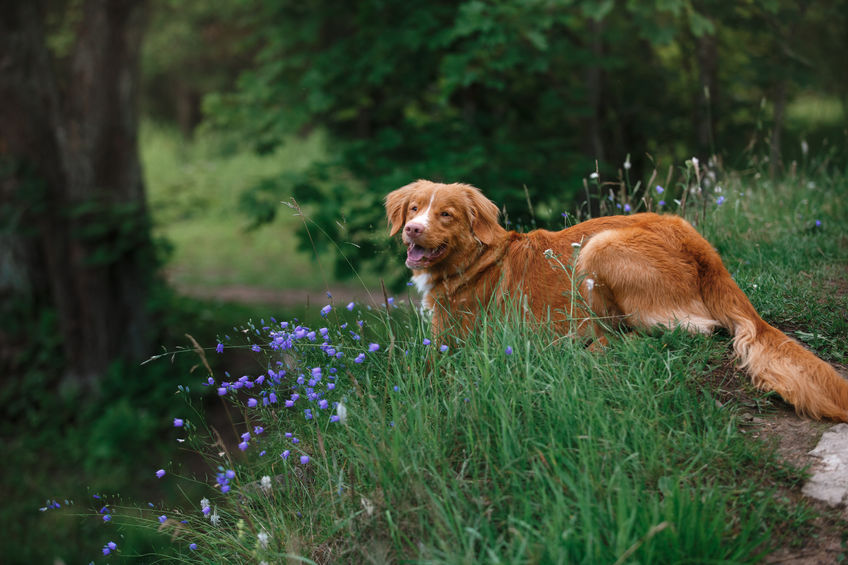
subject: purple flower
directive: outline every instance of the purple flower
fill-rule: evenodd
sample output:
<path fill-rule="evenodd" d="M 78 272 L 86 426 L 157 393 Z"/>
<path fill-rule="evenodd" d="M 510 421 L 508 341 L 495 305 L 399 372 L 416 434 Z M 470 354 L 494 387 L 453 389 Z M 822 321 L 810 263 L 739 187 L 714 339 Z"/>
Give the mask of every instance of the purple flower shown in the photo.
<path fill-rule="evenodd" d="M 247 406 L 253 408 L 251 407 L 256 407 L 258 404 L 258 400 L 255 398 L 250 398 L 247 403 Z"/>
<path fill-rule="evenodd" d="M 227 388 L 225 387 L 219 387 L 217 390 L 219 396 L 223 396 L 226 395 L 227 391 Z"/>
<path fill-rule="evenodd" d="M 448 351 L 449 347 L 446 345 L 444 344 L 440 346 L 440 351 L 443 353 L 447 351 Z"/>
<path fill-rule="evenodd" d="M 226 469 L 225 474 L 226 479 L 230 480 L 234 478 L 235 478 L 235 472 L 232 470 L 227 470 Z"/>
<path fill-rule="evenodd" d="M 815 226 L 817 227 L 821 227 L 822 223 L 819 219 L 815 220 Z"/>
<path fill-rule="evenodd" d="M 369 352 L 375 352 L 380 349 L 380 345 L 376 343 L 371 343 L 368 348 Z"/>
<path fill-rule="evenodd" d="M 427 346 L 431 344 L 431 340 L 426 338 L 422 341 L 423 345 Z"/>
<path fill-rule="evenodd" d="M 196 543 L 192 543 L 188 546 L 191 551 L 195 551 L 197 549 L 197 545 Z"/>
<path fill-rule="evenodd" d="M 658 203 L 659 206 L 661 207 L 665 205 L 666 204 L 664 200 L 660 200 Z"/>
<path fill-rule="evenodd" d="M 625 203 L 624 206 L 624 210 L 625 212 L 629 212 L 631 211 L 631 207 L 629 203 Z"/>
<path fill-rule="evenodd" d="M 107 514 L 105 514 L 102 519 L 103 519 L 104 522 L 108 522 L 111 521 L 111 515 Z"/>
<path fill-rule="evenodd" d="M 512 355 L 513 353 L 513 349 L 511 346 L 507 346 L 504 351 L 506 355 Z"/>
<path fill-rule="evenodd" d="M 158 519 L 160 523 L 164 523 L 167 519 L 167 516 L 165 515 L 160 515 Z"/>
<path fill-rule="evenodd" d="M 254 433 L 255 435 L 259 435 L 263 433 L 264 432 L 264 428 L 260 426 L 255 426 L 254 429 Z"/>
<path fill-rule="evenodd" d="M 240 450 L 245 451 L 247 450 L 249 445 L 247 441 L 244 441 L 240 443 L 239 442 L 238 446 Z"/>
<path fill-rule="evenodd" d="M 355 305 L 355 303 L 354 302 L 350 302 L 346 307 L 348 311 L 352 311 L 354 309 Z"/>
<path fill-rule="evenodd" d="M 364 353 L 360 353 L 354 360 L 355 363 L 359 364 L 363 363 L 365 359 L 365 355 Z"/>
<path fill-rule="evenodd" d="M 316 378 L 320 378 L 322 375 L 322 371 L 321 367 L 316 367 L 311 370 L 312 376 Z"/>
<path fill-rule="evenodd" d="M 251 346 L 252 351 L 256 352 L 260 352 L 261 350 L 259 346 L 254 344 L 254 345 Z"/>
<path fill-rule="evenodd" d="M 319 405 L 319 409 L 326 409 L 328 406 L 328 401 L 325 399 L 320 399 L 318 405 Z"/>
<path fill-rule="evenodd" d="M 184 420 L 179 418 L 174 418 L 173 423 L 174 427 L 183 427 L 184 423 Z"/>
<path fill-rule="evenodd" d="M 281 459 L 282 457 L 284 460 L 288 458 L 290 454 L 290 450 L 284 450 L 281 455 Z"/>
<path fill-rule="evenodd" d="M 719 206 L 723 204 L 725 200 L 725 197 L 722 195 L 716 199 L 716 204 Z"/>
<path fill-rule="evenodd" d="M 328 304 L 321 309 L 321 314 L 324 318 L 325 317 L 332 311 L 332 306 Z"/>
<path fill-rule="evenodd" d="M 161 477 L 165 476 L 166 472 L 164 469 L 161 469 L 157 470 L 155 474 L 156 474 L 157 478 L 163 478 Z"/>
<path fill-rule="evenodd" d="M 658 185 L 656 187 L 656 191 L 658 194 L 662 194 L 664 192 L 664 188 L 662 186 Z"/>
<path fill-rule="evenodd" d="M 327 389 L 330 390 L 334 390 L 335 386 L 335 384 L 333 383 L 328 383 L 327 385 Z"/>
<path fill-rule="evenodd" d="M 289 408 L 294 406 L 294 401 L 292 400 L 286 400 L 284 404 L 286 408 Z"/>
<path fill-rule="evenodd" d="M 216 352 L 218 353 L 222 353 L 224 349 L 224 344 L 219 342 L 216 347 Z"/>
<path fill-rule="evenodd" d="M 310 459 L 309 456 L 305 455 L 304 455 L 300 457 L 300 462 L 303 466 L 304 465 L 308 464 Z"/>
<path fill-rule="evenodd" d="M 221 486 L 221 491 L 222 493 L 226 493 L 229 492 L 230 488 L 230 486 L 226 484 L 225 484 Z"/>
<path fill-rule="evenodd" d="M 116 550 L 117 549 L 117 545 L 115 542 L 111 541 L 107 543 L 107 547 L 112 550 Z"/>

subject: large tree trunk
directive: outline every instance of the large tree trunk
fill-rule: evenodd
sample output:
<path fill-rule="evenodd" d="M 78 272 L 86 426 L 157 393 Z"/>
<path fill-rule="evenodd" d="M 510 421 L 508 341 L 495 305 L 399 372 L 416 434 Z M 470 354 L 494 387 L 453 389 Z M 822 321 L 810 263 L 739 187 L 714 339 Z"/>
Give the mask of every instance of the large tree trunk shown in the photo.
<path fill-rule="evenodd" d="M 88 0 L 83 4 L 76 44 L 65 68 L 52 58 L 46 43 L 41 2 L 0 2 L 0 100 L 0 156 L 15 167 L 12 174 L 4 177 L 0 194 L 5 202 L 20 210 L 19 223 L 7 238 L 17 252 L 9 262 L 22 275 L 8 280 L 0 275 L 0 292 L 53 308 L 57 312 L 68 377 L 87 383 L 100 375 L 118 358 L 140 359 L 149 352 L 148 286 L 154 263 L 149 224 L 137 147 L 136 94 L 144 3 L 134 0 Z"/>

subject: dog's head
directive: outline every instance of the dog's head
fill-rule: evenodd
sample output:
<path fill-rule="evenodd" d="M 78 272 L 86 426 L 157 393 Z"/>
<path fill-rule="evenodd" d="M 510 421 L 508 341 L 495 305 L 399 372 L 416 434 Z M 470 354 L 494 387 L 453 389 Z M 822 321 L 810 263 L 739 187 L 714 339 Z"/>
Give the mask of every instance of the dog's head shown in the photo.
<path fill-rule="evenodd" d="M 417 271 L 460 266 L 468 258 L 468 254 L 481 245 L 492 245 L 504 230 L 498 225 L 498 207 L 481 194 L 475 187 L 462 183 L 444 184 L 419 180 L 389 193 L 386 198 L 386 210 L 390 226 L 390 236 L 402 231 L 402 239 L 407 248 L 407 266 Z"/>

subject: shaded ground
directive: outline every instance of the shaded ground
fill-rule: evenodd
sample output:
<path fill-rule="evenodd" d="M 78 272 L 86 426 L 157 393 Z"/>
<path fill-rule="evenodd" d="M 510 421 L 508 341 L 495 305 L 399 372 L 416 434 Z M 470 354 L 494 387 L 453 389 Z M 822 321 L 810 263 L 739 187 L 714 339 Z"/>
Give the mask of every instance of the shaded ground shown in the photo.
<path fill-rule="evenodd" d="M 708 385 L 715 391 L 721 403 L 734 402 L 744 407 L 742 413 L 743 427 L 742 432 L 759 441 L 774 445 L 784 461 L 793 467 L 812 473 L 822 462 L 809 453 L 816 447 L 823 433 L 835 425 L 831 422 L 821 422 L 799 417 L 791 406 L 784 402 L 776 395 L 769 395 L 766 399 L 752 388 L 745 374 L 735 369 L 729 353 L 722 365 L 711 373 Z M 782 539 L 783 547 L 767 556 L 765 562 L 798 565 L 828 565 L 842 563 L 848 558 L 848 509 L 844 506 L 835 507 L 803 495 L 802 490 L 803 483 L 797 483 L 790 488 L 776 484 L 770 485 L 778 488 L 777 496 L 784 497 L 798 506 L 799 512 L 815 515 L 811 522 L 811 530 L 806 532 L 782 531 L 775 532 Z M 837 369 L 844 375 L 848 374 L 845 367 L 837 365 Z"/>

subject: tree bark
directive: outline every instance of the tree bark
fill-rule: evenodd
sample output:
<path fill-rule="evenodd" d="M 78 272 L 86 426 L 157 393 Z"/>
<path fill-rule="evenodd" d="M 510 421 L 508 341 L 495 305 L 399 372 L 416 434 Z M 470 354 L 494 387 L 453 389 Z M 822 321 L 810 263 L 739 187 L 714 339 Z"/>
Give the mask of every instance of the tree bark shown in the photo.
<path fill-rule="evenodd" d="M 782 134 L 786 104 L 786 80 L 782 78 L 777 81 L 774 92 L 774 117 L 770 140 L 769 163 L 769 172 L 770 178 L 774 178 L 782 169 Z"/>
<path fill-rule="evenodd" d="M 605 155 L 602 128 L 604 116 L 603 96 L 604 84 L 604 73 L 599 64 L 604 55 L 602 35 L 603 31 L 603 23 L 592 19 L 590 23 L 591 50 L 594 63 L 589 65 L 586 72 L 586 82 L 590 112 L 587 125 L 586 152 L 591 159 L 601 162 L 605 161 Z"/>
<path fill-rule="evenodd" d="M 696 55 L 698 66 L 700 91 L 697 95 L 696 113 L 697 117 L 697 141 L 700 154 L 709 156 L 714 153 L 714 139 L 716 122 L 714 109 L 718 100 L 718 53 L 716 36 L 705 34 L 695 39 L 696 47 Z"/>
<path fill-rule="evenodd" d="M 65 65 L 53 59 L 48 48 L 43 21 L 45 6 L 38 2 L 0 1 L 0 78 L 0 156 L 14 168 L 3 180 L 2 200 L 21 210 L 20 226 L 34 230 L 12 229 L 10 238 L 20 252 L 15 261 L 27 282 L 24 286 L 0 279 L 0 293 L 21 295 L 30 302 L 55 309 L 63 342 L 67 378 L 92 383 L 117 358 L 141 359 L 149 353 L 150 325 L 147 302 L 154 259 L 137 145 L 136 99 L 139 55 L 145 2 L 130 0 L 88 0 L 84 3 L 75 46 Z"/>

